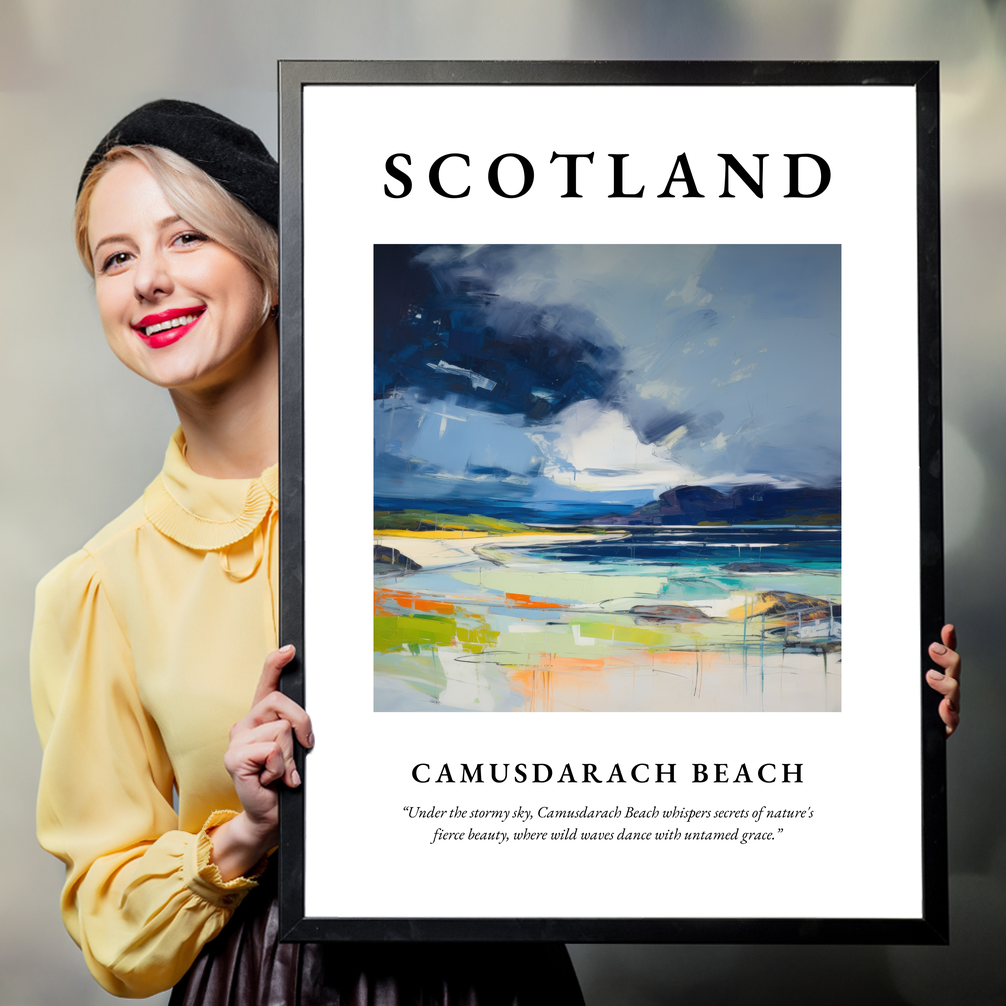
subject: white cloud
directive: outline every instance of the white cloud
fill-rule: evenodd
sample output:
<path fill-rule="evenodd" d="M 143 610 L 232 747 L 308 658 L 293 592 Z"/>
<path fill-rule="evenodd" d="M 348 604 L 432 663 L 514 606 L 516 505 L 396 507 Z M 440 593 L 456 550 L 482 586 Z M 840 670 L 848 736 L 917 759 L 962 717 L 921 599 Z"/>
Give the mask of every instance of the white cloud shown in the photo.
<path fill-rule="evenodd" d="M 755 369 L 755 364 L 750 364 L 735 371 L 724 381 L 717 381 L 714 377 L 713 382 L 720 387 L 735 383 L 749 377 L 751 377 Z M 740 361 L 733 361 L 736 363 Z"/>
<path fill-rule="evenodd" d="M 635 433 L 617 410 L 603 407 L 596 399 L 574 403 L 563 411 L 554 425 L 531 435 L 545 459 L 542 475 L 561 485 L 592 492 L 650 489 L 662 491 L 673 485 L 694 481 L 698 476 L 694 471 L 670 457 L 661 457 L 655 452 L 661 448 L 640 443 Z"/>

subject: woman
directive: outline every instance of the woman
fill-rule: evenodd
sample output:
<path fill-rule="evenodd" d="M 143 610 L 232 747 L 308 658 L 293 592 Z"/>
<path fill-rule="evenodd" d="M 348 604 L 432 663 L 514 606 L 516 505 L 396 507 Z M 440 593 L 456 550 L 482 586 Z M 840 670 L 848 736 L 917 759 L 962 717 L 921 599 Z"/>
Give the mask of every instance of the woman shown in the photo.
<path fill-rule="evenodd" d="M 277 843 L 277 785 L 299 786 L 292 740 L 314 744 L 307 713 L 277 690 L 278 675 L 293 656 L 291 646 L 276 650 L 278 386 L 277 271 L 278 171 L 256 135 L 202 106 L 161 100 L 132 112 L 106 136 L 84 168 L 76 210 L 77 251 L 93 277 L 104 333 L 115 354 L 134 372 L 169 391 L 180 419 L 161 472 L 140 500 L 43 579 L 38 591 L 32 649 L 33 703 L 44 752 L 37 821 L 41 844 L 66 864 L 63 918 L 98 983 L 118 996 L 147 996 L 175 985 L 172 1003 L 399 1003 L 583 1004 L 574 972 L 561 944 L 500 949 L 490 945 L 279 945 L 270 853 Z"/>
<path fill-rule="evenodd" d="M 273 874 L 267 856 L 277 841 L 277 784 L 298 787 L 292 741 L 313 745 L 309 716 L 277 690 L 278 677 L 294 651 L 276 647 L 277 519 L 277 166 L 255 134 L 198 105 L 162 100 L 132 112 L 107 135 L 86 165 L 78 195 L 76 233 L 80 257 L 93 276 L 105 336 L 116 355 L 137 374 L 169 390 L 181 422 L 168 447 L 164 469 L 137 502 L 46 577 L 39 586 L 32 649 L 33 702 L 44 753 L 38 812 L 39 841 L 66 864 L 62 915 L 97 981 L 118 996 L 147 996 L 176 985 L 172 1003 L 381 1003 L 582 1004 L 568 956 L 561 946 L 424 945 L 334 946 L 277 945 Z M 946 673 L 930 672 L 948 734 L 956 727 L 959 660 L 950 626 L 929 652 Z"/>

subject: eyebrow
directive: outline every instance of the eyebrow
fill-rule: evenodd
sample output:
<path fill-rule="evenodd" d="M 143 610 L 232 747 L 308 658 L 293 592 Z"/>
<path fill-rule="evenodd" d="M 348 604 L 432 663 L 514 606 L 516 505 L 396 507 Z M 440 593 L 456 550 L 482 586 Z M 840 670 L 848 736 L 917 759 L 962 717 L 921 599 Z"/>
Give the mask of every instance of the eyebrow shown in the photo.
<path fill-rule="evenodd" d="M 102 238 L 94 247 L 92 251 L 92 257 L 96 257 L 98 250 L 105 244 L 119 242 L 132 242 L 132 238 L 126 234 L 113 234 Z M 160 230 L 170 226 L 175 223 L 181 222 L 183 218 L 179 215 L 175 214 L 158 221 L 155 225 L 156 229 Z"/>

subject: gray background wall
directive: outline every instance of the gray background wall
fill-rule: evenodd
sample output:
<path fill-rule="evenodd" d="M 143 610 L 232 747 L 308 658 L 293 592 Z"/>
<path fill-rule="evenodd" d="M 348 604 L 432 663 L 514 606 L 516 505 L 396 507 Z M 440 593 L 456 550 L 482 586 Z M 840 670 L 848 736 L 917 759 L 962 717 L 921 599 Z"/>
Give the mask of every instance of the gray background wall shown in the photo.
<path fill-rule="evenodd" d="M 96 140 L 124 113 L 147 99 L 171 96 L 201 101 L 255 128 L 276 149 L 275 61 L 279 58 L 490 58 L 941 59 L 943 88 L 943 235 L 949 617 L 959 625 L 967 662 L 964 725 L 949 747 L 949 791 L 953 945 L 949 948 L 573 947 L 588 1004 L 838 1003 L 989 1004 L 1006 1002 L 1006 791 L 1003 730 L 1006 687 L 1001 671 L 1003 521 L 998 512 L 1006 468 L 1002 383 L 1006 353 L 999 325 L 1006 278 L 1006 5 L 995 0 L 511 0 L 372 0 L 366 3 L 327 0 L 3 0 L 0 4 L 0 304 L 4 304 L 0 332 L 0 685 L 5 711 L 0 729 L 3 825 L 0 831 L 0 1006 L 100 1003 L 109 998 L 92 982 L 58 917 L 61 868 L 35 846 L 33 812 L 39 753 L 30 713 L 26 665 L 34 584 L 42 574 L 138 496 L 159 465 L 174 418 L 166 396 L 126 371 L 105 347 L 87 278 L 74 256 L 69 225 L 78 172 Z"/>

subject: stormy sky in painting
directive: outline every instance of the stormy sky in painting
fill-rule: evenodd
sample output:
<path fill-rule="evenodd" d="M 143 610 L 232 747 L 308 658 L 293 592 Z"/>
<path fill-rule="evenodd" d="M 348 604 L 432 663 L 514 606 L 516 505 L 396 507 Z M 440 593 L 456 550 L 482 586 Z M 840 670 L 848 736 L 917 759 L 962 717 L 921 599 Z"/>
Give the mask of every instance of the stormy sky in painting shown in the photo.
<path fill-rule="evenodd" d="M 375 251 L 375 495 L 407 499 L 589 500 L 625 504 L 647 502 L 671 486 L 704 484 L 724 488 L 748 483 L 827 487 L 840 484 L 840 248 L 836 246 L 489 246 L 376 246 Z"/>

